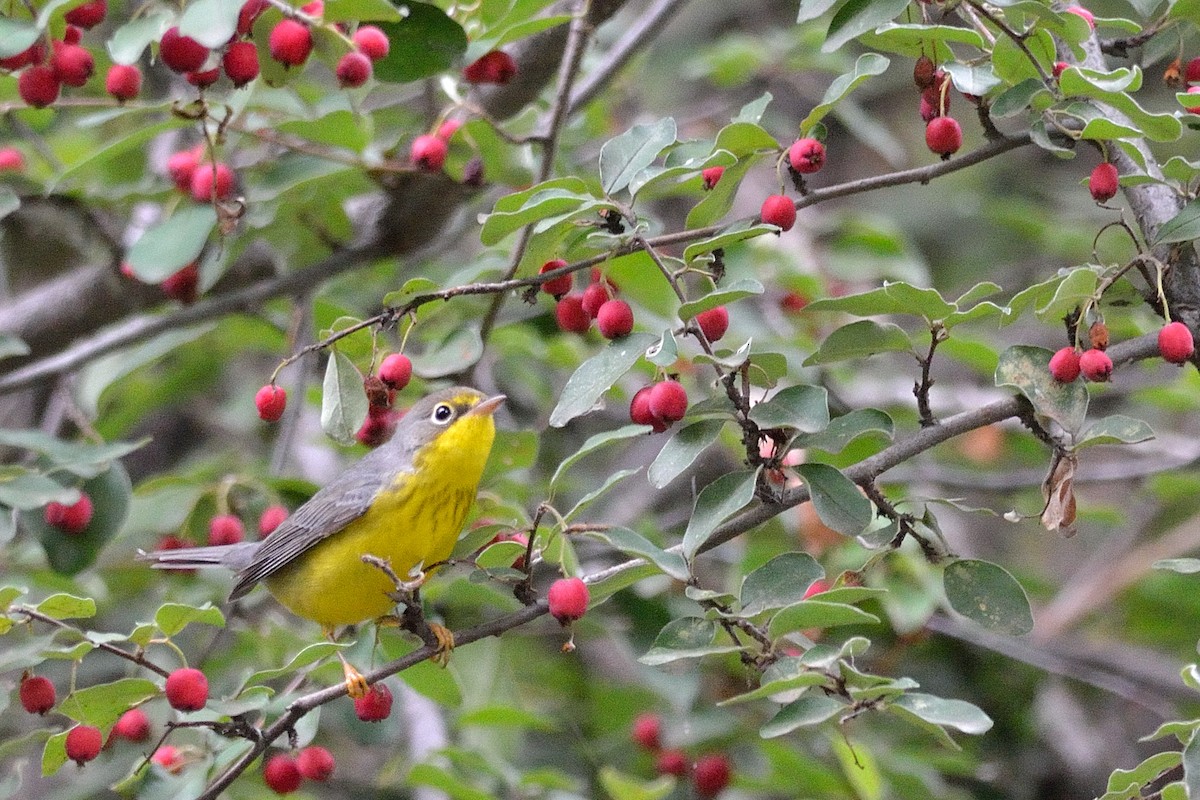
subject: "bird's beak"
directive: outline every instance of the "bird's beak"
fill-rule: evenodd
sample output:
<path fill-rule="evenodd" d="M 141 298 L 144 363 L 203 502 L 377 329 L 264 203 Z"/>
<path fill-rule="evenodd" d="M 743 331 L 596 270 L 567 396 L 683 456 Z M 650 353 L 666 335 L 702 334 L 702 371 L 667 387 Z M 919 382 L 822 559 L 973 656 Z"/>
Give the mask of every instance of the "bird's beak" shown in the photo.
<path fill-rule="evenodd" d="M 501 394 L 485 399 L 472 408 L 468 413 L 469 416 L 491 415 L 506 401 L 506 396 Z"/>

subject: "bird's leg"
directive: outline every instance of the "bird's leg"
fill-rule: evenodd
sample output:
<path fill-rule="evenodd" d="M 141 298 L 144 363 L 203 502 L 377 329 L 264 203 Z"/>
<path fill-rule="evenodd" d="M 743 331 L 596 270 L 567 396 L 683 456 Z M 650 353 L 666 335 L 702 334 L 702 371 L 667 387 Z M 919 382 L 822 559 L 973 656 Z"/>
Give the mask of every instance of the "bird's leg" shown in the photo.
<path fill-rule="evenodd" d="M 410 581 L 401 580 L 386 561 L 370 555 L 364 555 L 361 560 L 384 571 L 394 583 L 396 590 L 387 594 L 398 605 L 404 605 L 404 611 L 396 617 L 387 615 L 378 619 L 376 623 L 384 625 L 397 625 L 419 637 L 425 644 L 434 648 L 433 661 L 444 667 L 448 662 L 450 654 L 454 647 L 454 635 L 449 629 L 437 623 L 428 622 L 425 618 L 419 594 L 420 588 L 426 580 L 428 573 L 424 572 L 419 573 Z"/>
<path fill-rule="evenodd" d="M 364 676 L 338 651 L 337 655 L 342 664 L 347 694 L 353 699 L 358 699 L 367 695 L 370 689 L 369 685 Z M 331 641 L 335 640 L 334 631 L 331 627 L 325 630 L 326 637 Z"/>

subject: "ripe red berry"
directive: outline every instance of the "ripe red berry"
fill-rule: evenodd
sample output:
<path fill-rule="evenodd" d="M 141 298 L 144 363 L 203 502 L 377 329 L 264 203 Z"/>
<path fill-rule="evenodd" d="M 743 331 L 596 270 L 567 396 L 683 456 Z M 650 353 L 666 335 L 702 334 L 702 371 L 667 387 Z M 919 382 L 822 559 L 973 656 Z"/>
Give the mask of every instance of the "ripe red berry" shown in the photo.
<path fill-rule="evenodd" d="M 234 189 L 234 174 L 230 167 L 222 162 L 201 162 L 194 170 L 191 177 L 190 192 L 193 198 L 199 202 L 207 203 L 212 202 L 214 195 L 217 200 L 225 200 L 232 196 Z"/>
<path fill-rule="evenodd" d="M 275 60 L 289 67 L 302 65 L 310 55 L 313 45 L 312 34 L 308 27 L 299 21 L 292 19 L 282 19 L 271 31 L 268 42 L 271 55 Z"/>
<path fill-rule="evenodd" d="M 364 53 L 357 51 L 352 51 L 343 55 L 336 66 L 335 73 L 342 88 L 358 88 L 365 84 L 372 74 L 372 66 L 371 61 Z"/>
<path fill-rule="evenodd" d="M 107 0 L 92 0 L 65 13 L 64 18 L 67 23 L 85 29 L 89 29 L 101 23 L 105 18 L 107 10 Z"/>
<path fill-rule="evenodd" d="M 1053 77 L 1057 78 L 1061 77 L 1062 73 L 1071 65 L 1064 61 L 1056 61 L 1053 66 L 1052 73 Z"/>
<path fill-rule="evenodd" d="M 472 84 L 505 84 L 515 76 L 518 68 L 514 59 L 507 52 L 497 50 L 488 52 L 475 61 L 465 67 L 463 71 L 464 79 Z"/>
<path fill-rule="evenodd" d="M 555 312 L 557 322 L 561 330 L 568 332 L 581 333 L 586 333 L 590 327 L 591 319 L 583 307 L 581 294 L 567 294 L 557 301 Z"/>
<path fill-rule="evenodd" d="M 808 599 L 813 596 L 828 591 L 831 587 L 830 583 L 823 579 L 818 579 L 812 583 L 804 593 L 803 599 Z"/>
<path fill-rule="evenodd" d="M 184 765 L 183 755 L 178 748 L 171 745 L 162 745 L 156 749 L 151 758 L 152 762 L 160 766 L 167 771 L 173 774 L 178 774 L 182 769 Z"/>
<path fill-rule="evenodd" d="M 204 64 L 209 55 L 209 49 L 190 37 L 181 35 L 177 26 L 168 29 L 161 38 L 159 53 L 162 60 L 168 68 L 178 73 L 185 73 L 197 70 Z"/>
<path fill-rule="evenodd" d="M 264 538 L 270 534 L 281 524 L 286 520 L 290 513 L 286 507 L 279 505 L 273 505 L 265 509 L 260 516 L 258 524 L 259 535 Z"/>
<path fill-rule="evenodd" d="M 1095 167 L 1090 176 L 1088 183 L 1089 190 L 1093 198 L 1099 203 L 1103 203 L 1113 198 L 1118 191 L 1119 181 L 1118 171 L 1114 165 L 1108 162 L 1103 162 Z"/>
<path fill-rule="evenodd" d="M 171 673 L 166 680 L 165 693 L 169 704 L 177 710 L 188 712 L 200 710 L 205 706 L 208 698 L 208 681 L 203 672 L 194 668 L 180 668 Z"/>
<path fill-rule="evenodd" d="M 377 405 L 371 405 L 368 409 L 368 415 L 356 435 L 356 439 L 359 443 L 371 448 L 377 447 L 388 441 L 394 433 L 401 415 L 393 409 Z"/>
<path fill-rule="evenodd" d="M 13 147 L 0 147 L 0 172 L 7 171 L 23 171 L 26 166 L 23 154 L 21 151 Z"/>
<path fill-rule="evenodd" d="M 77 725 L 68 732 L 65 741 L 66 756 L 81 766 L 85 763 L 94 759 L 98 756 L 103 744 L 103 738 L 99 729 L 95 727 L 86 725 Z"/>
<path fill-rule="evenodd" d="M 372 685 L 366 695 L 354 700 L 355 713 L 360 720 L 368 722 L 376 722 L 384 720 L 390 715 L 393 699 L 392 694 L 386 685 L 379 683 Z"/>
<path fill-rule="evenodd" d="M 785 195 L 771 195 L 763 201 L 760 212 L 760 216 L 763 223 L 774 225 L 778 227 L 783 231 L 789 231 L 793 226 L 796 219 L 796 210 L 793 201 Z"/>
<path fill-rule="evenodd" d="M 582 298 L 582 307 L 589 317 L 595 319 L 598 314 L 601 307 L 610 299 L 610 295 L 607 282 L 590 283 L 583 293 Z"/>
<path fill-rule="evenodd" d="M 206 88 L 214 84 L 219 80 L 221 70 L 219 65 L 210 69 L 187 72 L 185 78 L 189 84 L 202 89 Z"/>
<path fill-rule="evenodd" d="M 303 777 L 300 772 L 295 759 L 289 755 L 281 753 L 273 756 L 267 761 L 264 770 L 264 780 L 268 787 L 278 794 L 287 794 L 295 791 L 300 787 Z"/>
<path fill-rule="evenodd" d="M 1076 380 L 1080 373 L 1080 354 L 1072 347 L 1064 347 L 1057 351 L 1051 358 L 1049 364 L 1049 370 L 1054 379 L 1062 383 L 1070 383 Z"/>
<path fill-rule="evenodd" d="M 238 41 L 229 45 L 222 59 L 222 65 L 226 74 L 236 87 L 241 87 L 253 81 L 260 73 L 260 67 L 258 59 L 257 48 L 253 42 L 245 41 Z"/>
<path fill-rule="evenodd" d="M 635 743 L 652 752 L 657 752 L 661 747 L 661 718 L 655 713 L 644 713 L 635 718 L 632 726 L 631 737 Z"/>
<path fill-rule="evenodd" d="M 668 428 L 668 424 L 654 415 L 650 408 L 650 396 L 653 386 L 647 386 L 638 390 L 631 399 L 630 410 L 630 420 L 636 424 L 650 425 L 656 433 L 664 431 Z"/>
<path fill-rule="evenodd" d="M 43 108 L 49 106 L 58 99 L 61 83 L 54 69 L 49 65 L 37 65 L 29 67 L 20 73 L 18 80 L 18 92 L 24 102 L 35 108 Z"/>
<path fill-rule="evenodd" d="M 698 313 L 695 319 L 706 339 L 711 343 L 720 340 L 725 334 L 729 325 L 729 315 L 727 310 L 723 305 Z"/>
<path fill-rule="evenodd" d="M 112 729 L 112 736 L 130 741 L 139 742 L 147 740 L 150 734 L 150 723 L 145 713 L 140 708 L 132 708 L 122 714 Z"/>
<path fill-rule="evenodd" d="M 410 155 L 411 162 L 423 170 L 435 172 L 441 170 L 448 152 L 448 146 L 446 142 L 435 135 L 425 134 L 415 138 L 411 146 Z"/>
<path fill-rule="evenodd" d="M 50 64 L 55 74 L 61 83 L 74 87 L 83 87 L 94 72 L 94 60 L 90 51 L 80 45 L 63 42 L 54 42 Z"/>
<path fill-rule="evenodd" d="M 105 82 L 106 91 L 113 97 L 122 102 L 136 98 L 140 91 L 142 83 L 142 74 L 140 68 L 136 65 L 113 64 L 108 71 Z"/>
<path fill-rule="evenodd" d="M 602 335 L 609 339 L 616 339 L 626 336 L 633 330 L 634 316 L 631 308 L 627 302 L 617 299 L 612 299 L 602 304 L 598 311 L 596 318 L 598 327 Z"/>
<path fill-rule="evenodd" d="M 961 127 L 957 121 L 950 117 L 941 116 L 930 120 L 927 125 L 925 135 L 926 143 L 931 151 L 945 158 L 956 152 L 962 146 L 962 132 Z"/>
<path fill-rule="evenodd" d="M 89 496 L 85 493 L 81 493 L 80 499 L 73 504 L 67 505 L 56 502 L 49 503 L 44 510 L 44 519 L 46 523 L 72 535 L 82 533 L 87 527 L 93 517 L 93 504 Z"/>
<path fill-rule="evenodd" d="M 160 283 L 160 288 L 166 297 L 177 300 L 185 305 L 195 302 L 198 298 L 199 272 L 197 263 L 193 262 L 170 276 Z"/>
<path fill-rule="evenodd" d="M 1074 14 L 1085 20 L 1088 24 L 1090 29 L 1094 30 L 1095 26 L 1094 15 L 1088 10 L 1080 6 L 1072 6 L 1065 9 L 1066 12 Z"/>
<path fill-rule="evenodd" d="M 203 153 L 203 144 L 195 147 L 174 153 L 168 158 L 167 169 L 176 187 L 181 191 L 190 192 L 193 174 L 198 166 Z"/>
<path fill-rule="evenodd" d="M 55 705 L 56 699 L 56 690 L 54 684 L 48 679 L 43 676 L 30 676 L 22 679 L 20 684 L 19 693 L 20 701 L 23 707 L 28 713 L 43 715 Z"/>
<path fill-rule="evenodd" d="M 660 774 L 681 777 L 685 776 L 689 770 L 689 765 L 687 757 L 681 750 L 667 750 L 660 753 L 656 760 L 655 769 Z"/>
<path fill-rule="evenodd" d="M 284 389 L 273 384 L 268 384 L 259 389 L 255 397 L 255 404 L 258 414 L 263 421 L 274 422 L 280 419 L 286 407 L 287 395 Z"/>
<path fill-rule="evenodd" d="M 213 517 L 210 521 L 208 535 L 208 544 L 213 546 L 222 545 L 237 544 L 245 539 L 245 531 L 243 523 L 237 516 L 230 514 L 221 514 Z"/>
<path fill-rule="evenodd" d="M 1200 56 L 1190 60 L 1186 66 L 1184 72 L 1184 81 L 1189 84 L 1200 83 Z"/>
<path fill-rule="evenodd" d="M 1104 351 L 1097 349 L 1089 349 L 1081 354 L 1079 364 L 1082 374 L 1088 381 L 1097 382 L 1104 382 L 1108 381 L 1113 370 L 1113 364 L 1110 357 Z"/>
<path fill-rule="evenodd" d="M 573 282 L 573 275 L 568 273 L 546 281 L 541 284 L 542 291 L 558 299 L 570 292 Z M 562 259 L 553 259 L 544 263 L 539 270 L 539 275 L 566 266 L 568 262 Z"/>
<path fill-rule="evenodd" d="M 378 373 L 380 379 L 393 389 L 401 390 L 407 386 L 411 378 L 412 372 L 412 363 L 408 356 L 398 353 L 394 353 L 384 358 L 380 365 Z"/>
<path fill-rule="evenodd" d="M 712 754 L 699 759 L 694 767 L 693 780 L 697 795 L 701 798 L 712 798 L 716 796 L 728 786 L 731 778 L 731 767 L 726 757 L 720 754 Z"/>
<path fill-rule="evenodd" d="M 352 38 L 354 44 L 357 49 L 373 61 L 380 60 L 388 55 L 390 48 L 390 42 L 387 36 L 380 28 L 370 25 L 363 25 L 355 32 Z"/>
<path fill-rule="evenodd" d="M 324 0 L 310 0 L 312 1 L 301 6 L 301 11 L 310 16 L 318 18 L 322 17 L 324 13 Z"/>
<path fill-rule="evenodd" d="M 790 148 L 788 155 L 790 164 L 795 171 L 802 174 L 810 174 L 819 171 L 824 164 L 826 155 L 824 145 L 815 139 L 809 138 L 802 138 L 795 141 Z"/>
<path fill-rule="evenodd" d="M 42 64 L 45 60 L 46 54 L 44 42 L 40 39 L 24 51 L 0 60 L 0 68 L 7 70 L 14 71 L 30 64 Z"/>
<path fill-rule="evenodd" d="M 237 31 L 239 35 L 246 36 L 250 35 L 254 23 L 257 19 L 269 6 L 268 0 L 246 0 L 239 12 L 237 27 Z"/>
<path fill-rule="evenodd" d="M 1158 333 L 1158 347 L 1163 358 L 1169 362 L 1179 364 L 1186 362 L 1195 351 L 1194 339 L 1190 330 L 1184 323 L 1176 321 L 1166 324 Z"/>
<path fill-rule="evenodd" d="M 707 191 L 713 189 L 719 182 L 723 175 L 725 167 L 720 166 L 715 166 L 701 171 L 703 189 Z"/>
<path fill-rule="evenodd" d="M 587 585 L 577 577 L 556 580 L 550 587 L 547 593 L 547 598 L 550 614 L 556 618 L 561 624 L 565 625 L 581 618 L 587 611 L 589 599 L 589 591 Z"/>
<path fill-rule="evenodd" d="M 688 399 L 686 392 L 682 385 L 673 380 L 665 380 L 654 385 L 649 396 L 649 405 L 651 412 L 655 417 L 668 424 L 682 419 L 686 414 Z"/>
<path fill-rule="evenodd" d="M 796 292 L 787 292 L 784 296 L 780 298 L 779 304 L 782 309 L 790 313 L 798 313 L 804 309 L 809 303 L 809 299 Z"/>
<path fill-rule="evenodd" d="M 299 772 L 306 779 L 322 782 L 328 780 L 333 774 L 335 767 L 335 761 L 333 755 L 325 748 L 318 746 L 310 746 L 301 750 L 298 755 L 296 761 Z"/>

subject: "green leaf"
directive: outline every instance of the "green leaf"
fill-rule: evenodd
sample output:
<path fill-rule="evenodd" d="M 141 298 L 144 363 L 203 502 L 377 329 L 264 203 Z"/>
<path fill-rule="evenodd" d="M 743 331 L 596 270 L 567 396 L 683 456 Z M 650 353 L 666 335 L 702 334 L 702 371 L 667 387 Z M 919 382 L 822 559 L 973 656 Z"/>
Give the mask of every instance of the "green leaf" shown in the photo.
<path fill-rule="evenodd" d="M 426 379 L 436 379 L 451 376 L 462 372 L 476 364 L 483 354 L 484 347 L 479 328 L 473 324 L 463 324 L 450 332 L 445 339 L 418 356 L 412 358 L 414 374 Z"/>
<path fill-rule="evenodd" d="M 991 631 L 1013 635 L 1025 635 L 1033 629 L 1033 619 L 1028 599 L 1019 582 L 1004 568 L 986 561 L 970 559 L 960 559 L 949 564 L 944 570 L 943 583 L 948 601 L 955 611 Z"/>
<path fill-rule="evenodd" d="M 159 41 L 163 33 L 174 24 L 174 16 L 170 12 L 160 9 L 154 9 L 143 15 L 136 16 L 116 30 L 106 43 L 107 50 L 114 63 L 128 65 L 137 63 L 150 43 Z"/>
<path fill-rule="evenodd" d="M 646 558 L 663 572 L 676 580 L 687 581 L 691 575 L 683 558 L 677 553 L 664 550 L 636 532 L 624 527 L 611 527 L 600 531 L 587 534 L 608 541 L 612 546 L 628 555 Z"/>
<path fill-rule="evenodd" d="M 381 81 L 402 83 L 410 82 L 433 76 L 451 68 L 468 47 L 468 41 L 463 28 L 440 9 L 428 3 L 405 0 L 402 10 L 403 19 L 397 22 L 381 21 L 376 24 L 387 34 L 390 44 L 389 53 L 384 59 L 374 62 L 374 77 Z"/>
<path fill-rule="evenodd" d="M 814 433 L 825 429 L 829 424 L 828 396 L 825 388 L 817 386 L 798 385 L 782 389 L 769 399 L 754 405 L 748 417 L 762 429 L 781 428 L 793 429 L 803 433 Z"/>
<path fill-rule="evenodd" d="M 809 587 L 816 581 L 824 577 L 824 570 L 808 553 L 790 552 L 777 556 L 744 577 L 740 591 L 741 613 L 746 616 L 754 616 L 764 611 L 789 606 L 802 600 Z"/>
<path fill-rule="evenodd" d="M 961 700 L 940 698 L 936 696 L 922 693 L 907 693 L 891 702 L 896 706 L 907 710 L 923 720 L 932 724 L 951 727 L 968 734 L 978 735 L 990 730 L 994 723 L 982 710 L 970 703 Z"/>
<path fill-rule="evenodd" d="M 98 444 L 87 442 L 67 442 L 35 430 L 0 430 L 0 445 L 26 449 L 44 455 L 49 461 L 54 470 L 65 470 L 84 478 L 93 478 L 105 471 L 112 462 L 140 448 L 150 441 L 149 437 L 136 442 L 117 442 Z"/>
<path fill-rule="evenodd" d="M 1167 751 L 1154 754 L 1141 762 L 1132 770 L 1114 770 L 1110 776 L 1108 784 L 1108 792 L 1099 800 L 1130 800 L 1143 797 L 1141 787 L 1153 781 L 1164 773 L 1180 765 L 1182 757 L 1181 751 Z"/>
<path fill-rule="evenodd" d="M 61 620 L 93 617 L 96 613 L 96 604 L 92 598 L 78 597 L 63 593 L 57 593 L 40 602 L 34 608 L 39 612 L 54 619 Z"/>
<path fill-rule="evenodd" d="M 883 49 L 914 58 L 923 54 L 929 55 L 945 69 L 959 65 L 954 59 L 954 52 L 947 43 L 961 43 L 980 50 L 985 49 L 982 37 L 973 29 L 950 25 L 913 24 L 905 23 L 901 24 L 887 23 L 876 28 L 874 32 L 863 35 L 859 41 L 872 49 Z"/>
<path fill-rule="evenodd" d="M 195 205 L 179 209 L 171 218 L 148 229 L 127 253 L 126 259 L 134 273 L 141 280 L 148 283 L 159 283 L 185 266 L 197 260 L 217 222 L 216 212 L 211 205 Z"/>
<path fill-rule="evenodd" d="M 659 341 L 648 348 L 645 354 L 646 359 L 656 366 L 666 369 L 672 366 L 678 359 L 678 347 L 672 330 L 668 328 L 664 330 L 663 334 Z"/>
<path fill-rule="evenodd" d="M 758 124 L 767 108 L 773 100 L 773 94 L 768 91 L 763 93 L 760 97 L 743 105 L 738 114 L 733 118 L 732 122 L 748 122 L 754 124 Z"/>
<path fill-rule="evenodd" d="M 714 236 L 692 243 L 685 248 L 682 259 L 689 264 L 698 257 L 708 254 L 719 248 L 725 248 L 737 243 L 766 234 L 775 232 L 777 228 L 771 225 L 755 224 L 750 220 L 738 220 Z"/>
<path fill-rule="evenodd" d="M 801 663 L 799 658 L 784 656 L 775 661 L 764 673 L 759 687 L 751 691 L 717 702 L 718 706 L 732 705 L 770 697 L 782 696 L 790 699 L 796 695 L 795 690 L 831 683 L 830 678 L 818 671 L 812 669 Z"/>
<path fill-rule="evenodd" d="M 810 727 L 820 724 L 849 709 L 843 702 L 828 695 L 811 693 L 807 693 L 785 706 L 768 722 L 760 730 L 760 736 L 765 739 L 774 738 L 785 735 L 802 727 Z"/>
<path fill-rule="evenodd" d="M 644 169 L 629 183 L 628 190 L 631 195 L 653 197 L 660 193 L 665 193 L 687 181 L 697 180 L 699 172 L 714 166 L 728 167 L 736 163 L 736 157 L 724 150 L 719 150 L 701 158 L 691 158 L 678 162 L 673 161 L 674 150 L 670 152 L 664 165 L 660 167 L 651 166 Z"/>
<path fill-rule="evenodd" d="M 125 678 L 108 683 L 91 685 L 74 691 L 63 700 L 57 710 L 63 714 L 81 723 L 105 729 L 114 724 L 124 712 L 134 706 L 159 695 L 160 689 L 154 682 L 141 678 Z"/>
<path fill-rule="evenodd" d="M 774 616 L 769 623 L 769 634 L 774 637 L 797 631 L 848 625 L 879 624 L 880 618 L 874 615 L 849 604 L 826 601 L 821 593 L 808 600 L 803 600 L 787 607 Z"/>
<path fill-rule="evenodd" d="M 869 32 L 892 20 L 903 11 L 908 4 L 906 0 L 848 0 L 834 15 L 821 48 L 822 52 L 831 53 L 839 49 L 845 44 L 861 34 Z M 887 59 L 877 56 L 881 59 L 886 67 Z"/>
<path fill-rule="evenodd" d="M 741 157 L 738 162 L 726 168 L 721 179 L 688 214 L 686 220 L 686 227 L 690 229 L 703 228 L 714 224 L 728 213 L 731 208 L 741 182 L 749 170 L 756 164 L 760 157 L 755 155 Z"/>
<path fill-rule="evenodd" d="M 19 466 L 0 467 L 0 504 L 10 508 L 25 511 L 40 509 L 50 502 L 74 502 L 79 499 L 76 491 L 44 475 Z"/>
<path fill-rule="evenodd" d="M 608 476 L 601 485 L 581 498 L 563 517 L 567 522 L 573 520 L 587 507 L 609 491 L 619 482 L 641 471 L 641 467 L 618 471 Z"/>
<path fill-rule="evenodd" d="M 993 50 L 992 63 L 998 78 L 1010 85 L 1016 85 L 1028 79 L 1041 79 L 1038 71 L 1025 52 L 1008 37 L 999 37 L 996 41 Z M 1051 73 L 1056 54 L 1054 39 L 1050 32 L 1040 27 L 1030 30 L 1030 35 L 1024 38 L 1023 42 L 1047 75 Z"/>
<path fill-rule="evenodd" d="M 765 129 L 757 124 L 746 122 L 733 122 L 719 131 L 714 144 L 714 152 L 722 150 L 728 151 L 740 160 L 753 155 L 781 150 L 781 144 Z M 718 184 L 718 188 L 728 177 L 728 169 Z"/>
<path fill-rule="evenodd" d="M 858 57 L 851 71 L 836 78 L 827 89 L 821 101 L 805 118 L 800 125 L 801 135 L 807 136 L 820 121 L 835 108 L 838 103 L 860 85 L 870 78 L 884 73 L 890 63 L 889 59 L 876 53 L 866 53 Z"/>
<path fill-rule="evenodd" d="M 599 157 L 599 169 L 602 188 L 606 194 L 611 195 L 624 189 L 642 170 L 651 165 L 665 148 L 676 142 L 676 122 L 669 117 L 650 124 L 636 125 L 603 145 Z"/>
<path fill-rule="evenodd" d="M 883 352 L 912 352 L 911 344 L 907 334 L 899 327 L 891 323 L 877 323 L 871 320 L 860 320 L 837 329 L 828 336 L 817 351 L 803 362 L 803 366 L 811 366 L 867 357 Z"/>
<path fill-rule="evenodd" d="M 47 740 L 43 750 L 42 765 L 42 776 L 52 776 L 66 763 L 67 759 L 65 748 L 65 740 L 69 731 L 64 730 L 52 736 Z"/>
<path fill-rule="evenodd" d="M 823 298 L 813 301 L 806 307 L 806 311 L 836 311 L 863 317 L 870 317 L 891 314 L 907 314 L 922 317 L 930 321 L 943 319 L 957 310 L 957 306 L 946 301 L 939 292 L 930 288 L 920 288 L 904 282 L 886 282 L 883 286 L 866 292 L 840 297 Z"/>
<path fill-rule="evenodd" d="M 726 421 L 719 419 L 706 419 L 695 422 L 680 429 L 663 447 L 649 468 L 647 476 L 650 483 L 657 488 L 663 488 L 688 468 L 704 450 L 716 441 Z M 637 426 L 640 431 L 645 426 Z"/>
<path fill-rule="evenodd" d="M 989 115 L 994 119 L 998 120 L 1026 112 L 1033 104 L 1035 98 L 1050 98 L 1050 92 L 1039 78 L 1028 78 L 1001 92 L 994 100 L 989 110 Z"/>
<path fill-rule="evenodd" d="M 676 779 L 669 775 L 663 775 L 653 780 L 649 781 L 624 774 L 610 766 L 603 766 L 599 773 L 600 785 L 612 800 L 663 800 L 670 795 L 676 784 Z"/>
<path fill-rule="evenodd" d="M 647 426 L 639 425 L 627 425 L 615 430 L 601 432 L 588 438 L 580 448 L 574 453 L 562 460 L 552 477 L 549 486 L 549 492 L 552 497 L 562 477 L 570 467 L 586 456 L 612 443 L 643 435 L 647 430 Z"/>
<path fill-rule="evenodd" d="M 1161 244 L 1184 242 L 1200 239 L 1200 198 L 1190 202 L 1177 214 L 1158 229 L 1154 237 L 1155 242 Z"/>
<path fill-rule="evenodd" d="M 334 347 L 328 359 L 323 384 L 320 422 L 322 430 L 335 441 L 348 445 L 354 443 L 356 434 L 366 418 L 368 410 L 368 400 L 363 388 L 363 377 L 350 359 Z"/>
<path fill-rule="evenodd" d="M 35 43 L 41 32 L 38 26 L 29 21 L 19 20 L 6 16 L 0 18 L 0 58 L 7 58 L 24 52 Z"/>
<path fill-rule="evenodd" d="M 540 190 L 533 194 L 518 208 L 511 211 L 501 210 L 501 204 L 497 203 L 496 209 L 486 217 L 480 232 L 481 243 L 489 246 L 497 244 L 510 234 L 530 224 L 579 210 L 586 203 L 592 201 L 591 197 L 569 189 L 550 186 Z"/>
<path fill-rule="evenodd" d="M 1165 142 L 1178 140 L 1182 133 L 1182 123 L 1173 114 L 1151 114 L 1141 107 L 1128 92 L 1133 91 L 1141 84 L 1141 70 L 1127 70 L 1123 68 L 1107 73 L 1072 67 L 1064 71 L 1059 79 L 1061 89 L 1067 95 L 1084 96 L 1112 106 L 1125 114 L 1137 127 L 1145 137 L 1154 141 Z"/>
<path fill-rule="evenodd" d="M 359 21 L 401 21 L 405 17 L 394 5 L 386 0 L 336 0 L 325 5 L 323 20 L 328 23 Z"/>
<path fill-rule="evenodd" d="M 155 612 L 155 623 L 162 633 L 168 637 L 176 635 L 191 623 L 198 623 L 218 627 L 224 627 L 225 619 L 221 611 L 209 603 L 205 603 L 199 606 L 191 606 L 174 603 L 165 603 Z"/>
<path fill-rule="evenodd" d="M 894 435 L 894 424 L 890 416 L 881 410 L 872 409 L 855 409 L 840 417 L 835 418 L 822 430 L 797 436 L 791 443 L 793 447 L 820 449 L 832 454 L 839 453 L 856 438 L 865 434 L 878 432 L 890 441 Z"/>
<path fill-rule="evenodd" d="M 715 622 L 698 617 L 682 617 L 667 624 L 660 632 L 650 650 L 638 659 L 641 663 L 651 666 L 656 666 L 683 659 L 698 658 L 709 655 L 736 651 L 740 649 L 736 644 L 718 645 L 714 644 L 717 632 L 717 626 Z"/>
<path fill-rule="evenodd" d="M 1157 569 L 1174 571 L 1183 574 L 1194 574 L 1200 572 L 1200 559 L 1194 558 L 1172 558 L 1170 559 L 1162 559 L 1153 563 L 1152 568 Z"/>
<path fill-rule="evenodd" d="M 551 733 L 557 731 L 557 727 L 550 719 L 536 713 L 509 705 L 494 703 L 464 712 L 457 719 L 458 724 L 469 726 L 500 727 Z"/>
<path fill-rule="evenodd" d="M 196 0 L 188 4 L 178 22 L 179 33 L 192 38 L 207 48 L 218 48 L 228 42 L 236 33 L 239 13 L 243 4 L 243 0 Z M 333 7 L 340 3 L 332 3 Z"/>
<path fill-rule="evenodd" d="M 568 380 L 550 417 L 549 424 L 553 427 L 562 427 L 575 418 L 591 411 L 605 392 L 636 363 L 648 347 L 657 341 L 655 337 L 644 333 L 634 333 L 612 343 L 606 348 L 580 365 Z"/>
<path fill-rule="evenodd" d="M 1042 348 L 1018 345 L 1010 347 L 1001 354 L 995 373 L 995 384 L 999 387 L 1011 387 L 1021 392 L 1030 402 L 1038 414 L 1048 417 L 1073 434 L 1077 434 L 1085 421 L 1089 398 L 1086 387 L 1079 381 L 1066 384 L 1056 381 L 1049 372 L 1050 351 Z"/>
<path fill-rule="evenodd" d="M 689 562 L 720 524 L 725 519 L 748 504 L 753 499 L 759 470 L 741 470 L 722 475 L 708 485 L 699 493 L 683 539 L 683 555 Z"/>
<path fill-rule="evenodd" d="M 1154 432 L 1146 422 L 1119 414 L 1115 414 L 1097 420 L 1081 433 L 1076 444 L 1076 449 L 1101 444 L 1134 444 L 1155 438 Z"/>
<path fill-rule="evenodd" d="M 246 682 L 247 687 L 260 684 L 286 676 L 294 676 L 302 669 L 325 658 L 339 650 L 345 649 L 348 645 L 331 642 L 318 642 L 301 649 L 287 664 L 280 668 L 261 670 L 251 675 Z"/>
<path fill-rule="evenodd" d="M 752 279 L 740 279 L 724 287 L 716 289 L 699 299 L 681 304 L 679 311 L 679 318 L 685 322 L 702 312 L 720 306 L 729 304 L 743 298 L 760 295 L 764 293 L 764 287 L 759 281 Z"/>
<path fill-rule="evenodd" d="M 813 20 L 821 16 L 835 6 L 841 0 L 801 0 L 797 21 L 798 24 Z"/>
<path fill-rule="evenodd" d="M 810 463 L 800 465 L 795 468 L 808 487 L 815 510 L 823 523 L 841 534 L 853 537 L 863 532 L 873 519 L 871 503 L 861 493 L 856 485 L 835 468 L 826 464 Z"/>

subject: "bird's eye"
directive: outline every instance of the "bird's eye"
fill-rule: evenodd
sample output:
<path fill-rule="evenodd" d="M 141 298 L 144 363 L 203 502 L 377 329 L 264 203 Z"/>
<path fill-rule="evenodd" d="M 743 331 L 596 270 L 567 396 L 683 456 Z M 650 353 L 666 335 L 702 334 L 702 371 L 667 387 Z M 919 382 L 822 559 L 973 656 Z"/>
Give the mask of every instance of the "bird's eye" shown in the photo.
<path fill-rule="evenodd" d="M 444 425 L 450 421 L 454 415 L 454 409 L 448 404 L 443 403 L 436 406 L 432 413 L 431 420 L 436 423 Z"/>

